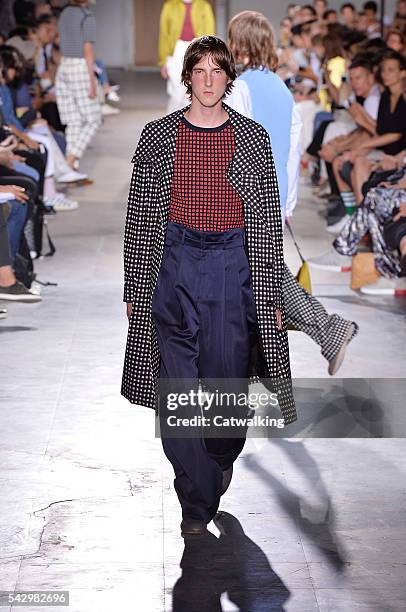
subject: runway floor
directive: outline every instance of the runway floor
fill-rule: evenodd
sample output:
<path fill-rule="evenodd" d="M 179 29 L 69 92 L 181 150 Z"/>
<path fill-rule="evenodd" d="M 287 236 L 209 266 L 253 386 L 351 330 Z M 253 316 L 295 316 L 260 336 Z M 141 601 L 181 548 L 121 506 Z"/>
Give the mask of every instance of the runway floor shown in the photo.
<path fill-rule="evenodd" d="M 179 534 L 180 508 L 172 486 L 173 472 L 155 435 L 152 410 L 131 405 L 119 395 L 126 334 L 126 320 L 122 294 L 122 237 L 132 154 L 144 122 L 163 114 L 164 92 L 158 78 L 126 76 L 121 115 L 107 118 L 81 166 L 95 181 L 94 185 L 69 191 L 80 201 L 80 209 L 48 220 L 57 251 L 54 256 L 35 262 L 39 280 L 58 284 L 44 287 L 42 303 L 8 305 L 9 317 L 0 323 L 0 492 L 0 590 L 69 591 L 71 612 L 103 612 L 135 610 L 145 612 L 193 611 L 296 612 L 399 612 L 406 609 L 406 544 L 405 529 L 406 469 L 405 446 L 403 438 L 317 438 L 249 439 L 235 466 L 233 481 L 219 507 L 226 513 L 221 531 L 212 523 L 205 541 L 185 543 Z M 339 376 L 346 378 L 403 378 L 405 373 L 406 299 L 362 297 L 348 289 L 349 274 L 313 273 L 314 290 L 329 310 L 359 322 L 361 332 L 351 345 Z M 329 246 L 330 239 L 309 188 L 303 183 L 293 224 L 306 256 L 316 255 Z M 327 377 L 327 365 L 315 344 L 299 332 L 290 333 L 292 368 L 295 377 L 320 379 Z M 294 271 L 300 264 L 290 239 L 286 237 L 286 258 Z M 27 606 L 25 611 L 56 610 L 61 607 Z M 337 378 L 337 390 L 345 383 Z"/>

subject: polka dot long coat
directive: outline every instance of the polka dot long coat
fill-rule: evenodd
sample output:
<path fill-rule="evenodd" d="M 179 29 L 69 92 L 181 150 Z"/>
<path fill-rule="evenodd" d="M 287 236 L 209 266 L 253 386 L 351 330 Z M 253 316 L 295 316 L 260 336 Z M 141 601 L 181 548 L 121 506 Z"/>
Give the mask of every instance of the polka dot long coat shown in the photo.
<path fill-rule="evenodd" d="M 156 409 L 155 387 L 159 376 L 160 356 L 156 332 L 151 313 L 151 299 L 156 283 L 162 257 L 168 216 L 178 126 L 182 115 L 189 107 L 185 108 L 149 123 L 144 127 L 132 161 L 134 165 L 130 185 L 124 235 L 124 301 L 133 303 L 133 310 L 129 323 L 121 390 L 121 394 L 132 403 Z M 280 407 L 286 424 L 297 419 L 296 411 L 291 387 L 288 338 L 285 321 L 282 289 L 283 261 L 283 240 L 277 179 L 268 133 L 261 125 L 237 112 L 223 102 L 234 129 L 235 139 L 235 152 L 228 169 L 227 178 L 244 201 L 244 217 L 249 263 L 259 329 L 257 342 L 253 349 L 248 375 L 251 382 L 263 381 L 267 388 L 277 392 Z M 277 330 L 275 314 L 277 307 L 282 311 L 283 329 Z"/>

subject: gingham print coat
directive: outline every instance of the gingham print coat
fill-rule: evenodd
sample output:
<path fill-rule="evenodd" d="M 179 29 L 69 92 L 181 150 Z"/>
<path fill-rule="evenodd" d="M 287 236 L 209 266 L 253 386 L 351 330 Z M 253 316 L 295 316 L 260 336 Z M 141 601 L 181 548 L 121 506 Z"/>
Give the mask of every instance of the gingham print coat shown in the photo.
<path fill-rule="evenodd" d="M 121 392 L 130 402 L 156 409 L 155 386 L 159 376 L 160 356 L 156 332 L 151 313 L 151 300 L 158 276 L 163 252 L 170 200 L 177 134 L 180 118 L 189 106 L 147 124 L 144 128 L 132 160 L 134 164 L 129 191 L 124 237 L 124 301 L 133 303 L 133 310 L 129 323 Z M 283 239 L 277 178 L 268 133 L 261 125 L 237 112 L 223 102 L 234 130 L 235 138 L 235 153 L 229 165 L 227 177 L 244 202 L 244 219 L 250 270 L 259 328 L 258 341 L 253 350 L 249 374 L 250 382 L 255 382 L 265 377 L 279 380 L 278 393 L 279 402 L 286 424 L 296 420 L 296 410 L 291 389 L 288 339 L 285 322 L 282 289 L 283 263 Z M 277 330 L 275 314 L 276 307 L 282 311 L 283 329 Z"/>

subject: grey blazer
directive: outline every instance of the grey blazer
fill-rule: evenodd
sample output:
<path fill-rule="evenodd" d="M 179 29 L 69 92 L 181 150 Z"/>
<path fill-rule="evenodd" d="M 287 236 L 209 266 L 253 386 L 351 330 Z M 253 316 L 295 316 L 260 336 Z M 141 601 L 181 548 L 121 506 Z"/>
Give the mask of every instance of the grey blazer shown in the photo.
<path fill-rule="evenodd" d="M 151 314 L 151 301 L 161 262 L 168 216 L 177 134 L 180 118 L 189 107 L 185 108 L 147 124 L 144 128 L 132 160 L 134 164 L 129 191 L 124 236 L 124 302 L 133 302 L 133 311 L 129 323 L 121 390 L 121 394 L 131 402 L 156 409 L 155 385 L 159 377 L 160 355 L 155 328 Z M 244 201 L 244 219 L 249 262 L 259 330 L 257 342 L 253 350 L 249 373 L 250 382 L 262 381 L 269 389 L 277 390 L 280 407 L 286 424 L 297 419 L 295 405 L 291 388 L 288 338 L 285 320 L 282 287 L 282 278 L 284 269 L 282 228 L 277 177 L 268 133 L 260 124 L 242 115 L 223 103 L 234 129 L 235 139 L 235 153 L 229 166 L 227 178 Z M 277 330 L 275 314 L 276 307 L 282 311 L 283 329 Z M 262 379 L 273 378 L 273 384 Z"/>

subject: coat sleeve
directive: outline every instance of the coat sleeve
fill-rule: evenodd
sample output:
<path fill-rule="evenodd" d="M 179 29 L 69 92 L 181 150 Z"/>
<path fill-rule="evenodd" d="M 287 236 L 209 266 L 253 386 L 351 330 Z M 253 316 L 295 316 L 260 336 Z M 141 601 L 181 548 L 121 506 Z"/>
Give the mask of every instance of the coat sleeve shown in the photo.
<path fill-rule="evenodd" d="M 261 189 L 264 200 L 265 208 L 268 213 L 268 220 L 272 235 L 272 239 L 274 247 L 274 253 L 272 269 L 272 276 L 273 298 L 274 304 L 277 309 L 284 310 L 284 305 L 282 287 L 282 281 L 284 266 L 283 243 L 283 234 L 281 214 L 279 190 L 275 165 L 268 133 L 266 131 L 264 148 L 265 170 L 262 179 Z"/>
<path fill-rule="evenodd" d="M 150 286 L 150 263 L 151 233 L 154 226 L 154 210 L 151 206 L 151 190 L 154 183 L 153 169 L 151 163 L 146 162 L 142 155 L 145 148 L 147 128 L 144 129 L 132 160 L 134 164 L 133 168 L 128 196 L 126 217 L 125 221 L 123 258 L 124 262 L 124 285 L 123 302 L 134 303 L 147 297 Z"/>

